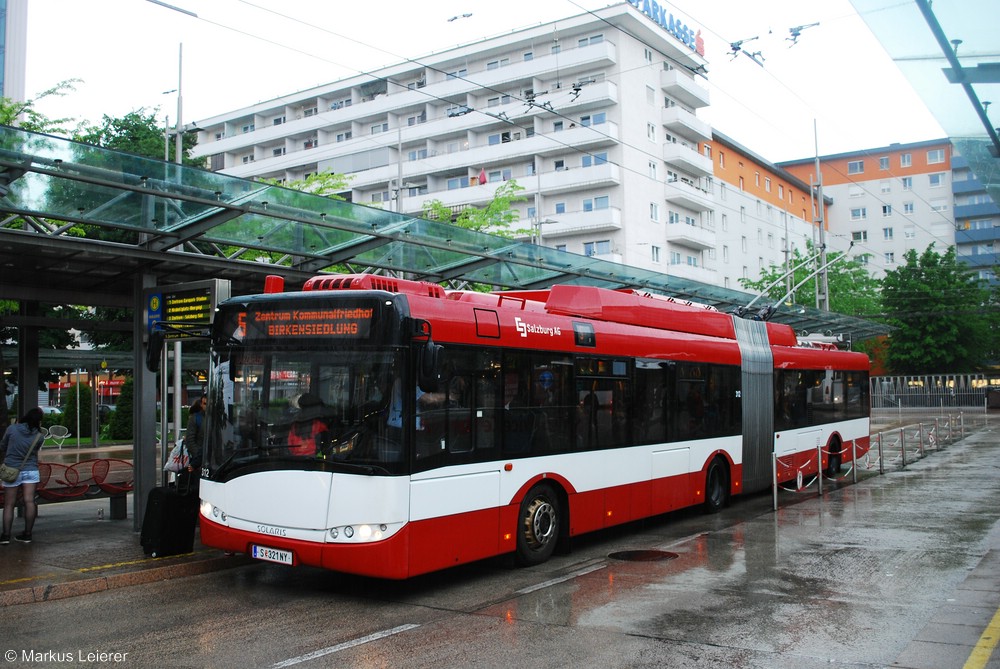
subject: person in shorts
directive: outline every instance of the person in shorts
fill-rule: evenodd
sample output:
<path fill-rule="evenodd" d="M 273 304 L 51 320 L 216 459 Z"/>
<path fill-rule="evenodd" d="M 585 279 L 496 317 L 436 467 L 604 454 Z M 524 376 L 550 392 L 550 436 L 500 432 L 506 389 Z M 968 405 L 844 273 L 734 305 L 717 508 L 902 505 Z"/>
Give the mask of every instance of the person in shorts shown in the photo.
<path fill-rule="evenodd" d="M 32 446 L 41 432 L 42 410 L 36 407 L 27 411 L 25 415 L 16 423 L 9 426 L 0 441 L 0 452 L 4 453 L 4 464 L 14 467 L 20 467 L 20 476 L 13 482 L 3 482 L 4 501 L 2 534 L 0 534 L 0 545 L 5 545 L 10 543 L 16 501 L 19 488 L 21 489 L 24 508 L 24 532 L 14 537 L 17 542 L 28 543 L 32 542 L 32 530 L 37 514 L 37 505 L 35 501 L 35 491 L 39 482 L 38 453 L 41 446 L 39 442 L 32 451 Z M 30 449 L 32 454 L 26 459 L 24 458 Z"/>

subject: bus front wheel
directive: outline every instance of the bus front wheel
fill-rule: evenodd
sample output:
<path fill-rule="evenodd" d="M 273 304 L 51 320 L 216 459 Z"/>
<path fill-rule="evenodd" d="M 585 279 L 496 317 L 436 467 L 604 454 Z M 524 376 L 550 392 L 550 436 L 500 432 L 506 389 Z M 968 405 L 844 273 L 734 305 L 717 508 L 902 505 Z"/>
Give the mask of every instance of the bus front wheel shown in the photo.
<path fill-rule="evenodd" d="M 556 493 L 550 485 L 539 484 L 530 489 L 520 506 L 518 526 L 516 555 L 518 564 L 522 566 L 531 566 L 543 563 L 550 558 L 557 544 L 561 519 L 560 503 Z"/>
<path fill-rule="evenodd" d="M 720 458 L 715 458 L 709 466 L 706 475 L 704 509 L 709 513 L 718 513 L 728 503 L 729 493 L 729 479 L 727 469 L 723 462 Z"/>

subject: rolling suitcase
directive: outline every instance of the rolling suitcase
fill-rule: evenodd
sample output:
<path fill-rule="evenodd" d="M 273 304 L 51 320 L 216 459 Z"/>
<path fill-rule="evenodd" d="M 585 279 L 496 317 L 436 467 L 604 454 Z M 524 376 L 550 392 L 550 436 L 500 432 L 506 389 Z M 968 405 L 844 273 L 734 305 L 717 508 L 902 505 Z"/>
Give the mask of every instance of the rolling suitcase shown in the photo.
<path fill-rule="evenodd" d="M 195 528 L 197 523 L 199 499 L 198 494 L 181 494 L 173 487 L 158 487 L 151 490 L 147 499 L 140 536 L 140 542 L 145 553 L 155 557 L 159 557 L 189 553 L 193 550 Z"/>

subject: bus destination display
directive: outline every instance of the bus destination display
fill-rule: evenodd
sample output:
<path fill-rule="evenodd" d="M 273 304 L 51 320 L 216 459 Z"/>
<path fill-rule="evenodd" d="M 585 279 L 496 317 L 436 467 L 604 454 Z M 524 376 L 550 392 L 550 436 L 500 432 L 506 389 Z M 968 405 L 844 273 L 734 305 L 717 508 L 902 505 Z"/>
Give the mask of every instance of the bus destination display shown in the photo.
<path fill-rule="evenodd" d="M 250 311 L 247 315 L 245 323 L 247 338 L 292 339 L 322 337 L 366 338 L 370 335 L 374 309 L 370 307 L 352 307 L 292 308 Z"/>

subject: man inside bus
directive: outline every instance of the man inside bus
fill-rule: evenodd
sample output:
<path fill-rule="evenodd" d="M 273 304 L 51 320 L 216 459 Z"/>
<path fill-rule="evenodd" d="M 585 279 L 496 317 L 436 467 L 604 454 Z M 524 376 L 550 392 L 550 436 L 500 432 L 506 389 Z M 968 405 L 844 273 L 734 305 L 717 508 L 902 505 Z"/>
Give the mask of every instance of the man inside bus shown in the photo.
<path fill-rule="evenodd" d="M 289 454 L 300 456 L 314 456 L 330 441 L 329 428 L 324 418 L 325 406 L 319 397 L 311 393 L 304 393 L 298 399 L 299 411 L 295 416 L 288 437 Z"/>

